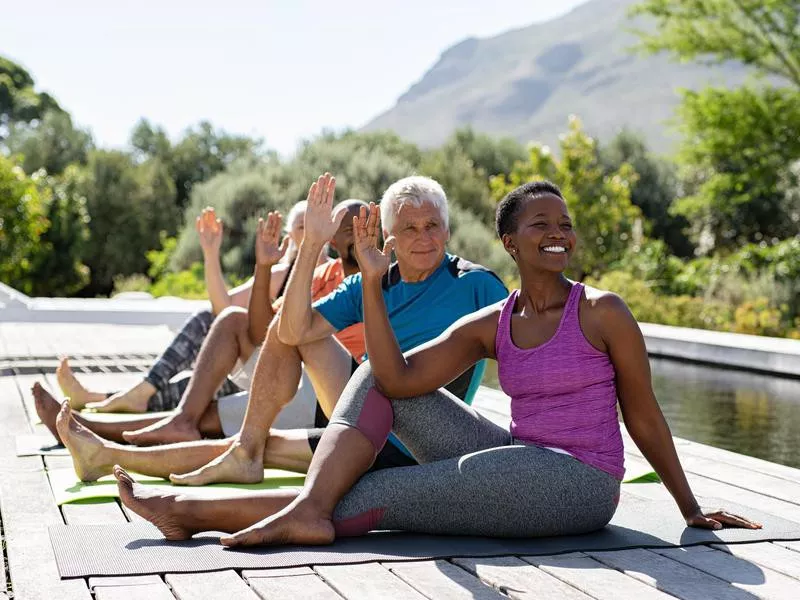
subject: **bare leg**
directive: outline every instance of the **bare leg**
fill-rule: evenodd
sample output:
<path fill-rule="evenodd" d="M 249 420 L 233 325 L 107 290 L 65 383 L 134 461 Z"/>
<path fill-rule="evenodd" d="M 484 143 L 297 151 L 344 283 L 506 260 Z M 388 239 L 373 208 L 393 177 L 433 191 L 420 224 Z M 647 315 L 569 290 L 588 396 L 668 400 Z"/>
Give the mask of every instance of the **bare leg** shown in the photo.
<path fill-rule="evenodd" d="M 123 436 L 126 441 L 139 445 L 151 445 L 196 440 L 202 438 L 199 426 L 203 415 L 212 401 L 215 393 L 227 376 L 234 368 L 238 359 L 246 361 L 255 348 L 250 340 L 247 329 L 247 312 L 237 307 L 232 307 L 222 312 L 215 321 L 201 348 L 190 382 L 174 414 L 148 427 L 127 432 Z"/>
<path fill-rule="evenodd" d="M 73 418 L 85 427 L 104 439 L 124 443 L 123 432 L 136 428 L 145 427 L 161 420 L 161 417 L 154 417 L 145 415 L 137 416 L 132 416 L 124 421 L 114 422 L 109 422 L 98 419 L 90 413 L 78 413 L 72 412 Z M 61 441 L 56 425 L 56 420 L 62 405 L 37 382 L 32 388 L 37 414 L 58 441 Z M 216 403 L 212 403 L 208 408 L 201 421 L 200 430 L 205 437 L 221 437 L 223 434 Z"/>
<path fill-rule="evenodd" d="M 206 464 L 224 452 L 232 444 L 233 439 L 208 440 L 178 443 L 155 447 L 141 447 L 121 445 L 103 439 L 92 432 L 74 418 L 71 409 L 62 407 L 58 416 L 57 427 L 60 437 L 70 451 L 76 472 L 82 481 L 92 481 L 111 473 L 115 464 L 145 475 L 167 478 L 171 473 L 185 473 Z M 264 456 L 269 456 L 269 466 L 285 468 L 305 472 L 312 456 L 304 430 L 290 430 L 277 433 Z"/>
<path fill-rule="evenodd" d="M 199 532 L 212 530 L 230 532 L 246 527 L 264 517 L 284 508 L 298 493 L 293 490 L 279 490 L 255 492 L 246 496 L 238 495 L 233 497 L 222 494 L 217 498 L 194 498 L 186 494 L 177 494 L 165 489 L 148 489 L 138 484 L 120 467 L 116 465 L 114 472 L 123 504 L 158 527 L 167 540 L 184 540 Z"/>
<path fill-rule="evenodd" d="M 333 337 L 296 348 L 282 343 L 277 336 L 277 320 L 273 320 L 257 363 L 250 391 L 249 401 L 242 428 L 237 441 L 222 455 L 205 466 L 193 472 L 171 478 L 174 484 L 201 485 L 216 482 L 235 482 L 248 483 L 261 481 L 263 475 L 264 451 L 271 425 L 283 407 L 295 395 L 300 380 L 301 362 L 305 365 L 322 405 L 332 407 L 349 379 L 350 373 L 350 356 Z"/>
<path fill-rule="evenodd" d="M 125 391 L 116 393 L 109 397 L 100 401 L 87 402 L 85 407 L 102 412 L 120 412 L 143 413 L 147 411 L 148 401 L 155 394 L 157 390 L 152 384 L 145 380 L 142 380 L 131 388 Z"/>
<path fill-rule="evenodd" d="M 96 392 L 92 392 L 86 389 L 75 376 L 68 362 L 68 358 L 65 357 L 60 359 L 60 363 L 56 370 L 57 380 L 61 389 L 65 396 L 69 398 L 72 407 L 78 409 L 83 408 L 88 402 L 96 402 L 105 400 L 107 394 Z"/>
<path fill-rule="evenodd" d="M 371 465 L 377 452 L 371 441 L 360 430 L 343 425 L 333 424 L 328 426 L 312 459 L 304 487 L 297 497 L 284 509 L 233 535 L 221 538 L 222 544 L 228 546 L 265 544 L 326 544 L 334 541 L 335 533 L 332 517 L 336 505 Z"/>

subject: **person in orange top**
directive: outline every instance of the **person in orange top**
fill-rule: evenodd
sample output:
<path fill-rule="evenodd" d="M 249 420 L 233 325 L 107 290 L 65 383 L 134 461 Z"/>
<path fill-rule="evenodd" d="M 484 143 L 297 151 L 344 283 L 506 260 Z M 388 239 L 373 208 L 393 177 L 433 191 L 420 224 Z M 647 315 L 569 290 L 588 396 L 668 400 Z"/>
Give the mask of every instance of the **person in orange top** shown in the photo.
<path fill-rule="evenodd" d="M 272 211 L 265 220 L 260 218 L 256 238 L 256 263 L 254 280 L 247 310 L 232 306 L 221 314 L 201 347 L 193 374 L 175 411 L 167 418 L 133 414 L 130 419 L 111 423 L 105 422 L 89 413 L 75 413 L 74 417 L 80 423 L 103 438 L 114 441 L 127 441 L 147 445 L 234 435 L 238 430 L 244 417 L 248 395 L 246 391 L 224 396 L 214 402 L 214 394 L 228 375 L 242 389 L 247 390 L 269 325 L 282 306 L 283 296 L 269 303 L 272 267 L 280 261 L 288 246 L 288 236 L 281 241 L 281 214 Z M 352 218 L 366 203 L 359 200 L 346 200 L 340 204 L 349 210 L 329 245 L 340 255 L 317 266 L 312 280 L 311 293 L 314 300 L 321 299 L 337 288 L 344 278 L 359 271 L 353 252 Z M 38 415 L 59 440 L 55 422 L 61 404 L 37 383 L 33 389 Z M 359 323 L 339 332 L 337 339 L 357 362 L 362 362 L 365 352 L 363 324 Z M 317 409 L 315 418 L 312 410 L 305 421 L 276 422 L 277 426 L 291 427 L 310 426 L 322 418 L 321 410 Z M 315 403 L 311 382 L 305 376 L 295 399 Z M 170 429 L 162 436 L 164 422 L 176 425 L 173 431 L 175 439 L 170 438 Z M 151 435 L 151 427 L 159 432 L 157 438 Z"/>

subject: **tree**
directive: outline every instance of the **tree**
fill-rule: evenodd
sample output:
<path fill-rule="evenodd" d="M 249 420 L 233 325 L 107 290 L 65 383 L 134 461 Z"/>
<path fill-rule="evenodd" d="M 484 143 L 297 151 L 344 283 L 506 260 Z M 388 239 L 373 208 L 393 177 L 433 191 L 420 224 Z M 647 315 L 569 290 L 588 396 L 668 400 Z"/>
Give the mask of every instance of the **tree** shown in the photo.
<path fill-rule="evenodd" d="M 32 281 L 30 277 L 33 255 L 36 251 L 40 236 L 47 229 L 47 220 L 44 214 L 40 194 L 34 181 L 27 177 L 21 167 L 7 158 L 0 156 L 0 280 L 5 282 L 25 293 L 32 292 Z"/>
<path fill-rule="evenodd" d="M 34 81 L 30 74 L 21 66 L 0 55 L 0 142 L 4 139 L 10 125 L 17 122 L 28 122 L 42 118 L 47 111 L 62 111 L 53 97 L 46 93 L 37 93 L 34 89 Z"/>
<path fill-rule="evenodd" d="M 476 132 L 470 127 L 458 129 L 445 143 L 442 149 L 447 150 L 453 148 L 461 150 L 472 162 L 476 170 L 481 170 L 487 176 L 494 176 L 510 172 L 516 162 L 526 160 L 526 149 L 513 138 L 499 138 Z"/>
<path fill-rule="evenodd" d="M 678 195 L 679 184 L 675 166 L 671 163 L 650 153 L 643 138 L 630 130 L 623 129 L 606 145 L 600 147 L 599 154 L 604 171 L 608 174 L 615 172 L 625 163 L 632 166 L 637 175 L 637 179 L 631 189 L 631 202 L 640 208 L 647 221 L 648 235 L 664 241 L 673 254 L 684 257 L 692 256 L 694 249 L 685 232 L 689 227 L 688 221 L 681 215 L 670 214 L 670 207 Z"/>
<path fill-rule="evenodd" d="M 60 174 L 71 164 L 86 164 L 89 151 L 93 145 L 91 134 L 87 131 L 74 127 L 71 117 L 66 112 L 49 110 L 39 119 L 29 124 L 18 123 L 10 126 L 6 144 L 11 154 L 20 154 L 23 158 L 22 166 L 26 172 L 30 174 L 42 168 L 52 175 Z"/>
<path fill-rule="evenodd" d="M 785 81 L 797 90 L 800 86 L 800 3 L 784 0 L 645 0 L 631 9 L 631 16 L 647 16 L 655 19 L 656 27 L 653 31 L 638 30 L 643 50 L 653 53 L 666 51 L 685 61 L 701 59 L 710 62 L 738 61 L 754 68 L 757 73 L 775 76 Z"/>
<path fill-rule="evenodd" d="M 570 117 L 569 131 L 560 138 L 560 159 L 555 158 L 546 146 L 538 145 L 531 147 L 528 163 L 518 163 L 508 176 L 492 177 L 491 185 L 494 198 L 498 201 L 510 191 L 531 180 L 542 179 L 550 180 L 560 187 L 574 222 L 579 241 L 572 269 L 574 276 L 579 279 L 604 272 L 610 265 L 622 259 L 630 245 L 637 242 L 635 233 L 636 225 L 641 222 L 641 210 L 631 203 L 631 189 L 636 180 L 636 174 L 630 165 L 624 164 L 615 172 L 605 173 L 598 158 L 595 140 L 584 133 L 580 121 L 575 117 Z"/>

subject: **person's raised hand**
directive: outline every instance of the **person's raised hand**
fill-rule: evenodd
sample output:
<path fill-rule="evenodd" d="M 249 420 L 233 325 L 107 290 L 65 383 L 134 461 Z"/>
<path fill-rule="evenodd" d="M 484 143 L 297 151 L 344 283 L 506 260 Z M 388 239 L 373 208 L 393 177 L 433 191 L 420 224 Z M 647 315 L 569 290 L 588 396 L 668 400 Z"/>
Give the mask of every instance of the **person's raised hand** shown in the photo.
<path fill-rule="evenodd" d="M 685 519 L 688 526 L 716 530 L 726 527 L 750 529 L 761 529 L 762 525 L 746 518 L 725 511 L 721 509 L 716 511 L 704 512 L 699 510 Z"/>
<path fill-rule="evenodd" d="M 363 277 L 368 278 L 380 277 L 387 271 L 391 261 L 391 257 L 395 242 L 393 237 L 386 238 L 382 252 L 378 247 L 380 236 L 380 212 L 374 203 L 370 203 L 368 214 L 366 207 L 361 207 L 359 215 L 353 218 L 354 245 L 356 257 Z"/>
<path fill-rule="evenodd" d="M 346 207 L 341 207 L 333 214 L 332 209 L 335 190 L 335 179 L 330 173 L 326 173 L 310 186 L 307 201 L 307 205 L 304 220 L 304 241 L 318 245 L 322 245 L 329 242 L 336 232 L 347 211 Z"/>
<path fill-rule="evenodd" d="M 282 216 L 278 211 L 268 212 L 266 220 L 259 218 L 255 242 L 255 247 L 256 263 L 260 266 L 271 267 L 278 263 L 284 255 L 288 246 L 289 239 L 288 235 L 284 237 L 281 243 L 281 232 Z"/>
<path fill-rule="evenodd" d="M 223 234 L 223 228 L 222 221 L 217 217 L 213 207 L 206 207 L 196 219 L 195 228 L 198 233 L 202 251 L 206 255 L 210 254 L 215 255 L 219 255 Z"/>

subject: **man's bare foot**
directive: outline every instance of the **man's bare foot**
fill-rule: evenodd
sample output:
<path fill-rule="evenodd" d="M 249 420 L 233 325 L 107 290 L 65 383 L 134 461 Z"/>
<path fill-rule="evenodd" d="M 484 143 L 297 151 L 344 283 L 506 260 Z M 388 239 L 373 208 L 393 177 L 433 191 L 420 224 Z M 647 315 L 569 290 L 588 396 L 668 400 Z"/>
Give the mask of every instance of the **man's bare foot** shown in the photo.
<path fill-rule="evenodd" d="M 141 381 L 129 390 L 117 393 L 100 401 L 94 401 L 86 403 L 86 408 L 92 409 L 101 412 L 119 412 L 142 413 L 146 412 L 149 400 L 157 390 L 153 385 L 146 381 Z"/>
<path fill-rule="evenodd" d="M 35 382 L 32 389 L 36 411 L 40 419 L 46 426 L 60 444 L 62 443 L 56 425 L 56 420 L 62 405 L 47 391 L 43 388 L 39 382 Z"/>
<path fill-rule="evenodd" d="M 109 462 L 109 451 L 104 440 L 76 421 L 72 416 L 72 411 L 68 401 L 63 401 L 55 423 L 60 438 L 71 454 L 75 471 L 81 481 L 94 481 L 112 472 L 113 462 Z"/>
<path fill-rule="evenodd" d="M 219 539 L 224 546 L 279 545 L 296 544 L 307 545 L 323 545 L 332 543 L 335 538 L 335 530 L 331 519 L 315 508 L 307 501 L 300 501 L 261 521 L 247 528 L 229 536 L 223 536 Z"/>
<path fill-rule="evenodd" d="M 262 481 L 264 473 L 263 458 L 263 451 L 254 456 L 237 440 L 222 454 L 206 465 L 189 473 L 181 475 L 174 474 L 170 475 L 171 482 L 176 485 L 191 485 L 196 486 L 214 483 L 257 483 Z"/>
<path fill-rule="evenodd" d="M 106 398 L 106 394 L 95 392 L 91 392 L 82 385 L 75 376 L 68 362 L 68 358 L 64 357 L 57 368 L 56 373 L 58 384 L 65 396 L 69 398 L 71 407 L 79 410 L 85 406 L 88 402 L 101 401 Z"/>
<path fill-rule="evenodd" d="M 122 437 L 129 443 L 141 446 L 146 446 L 200 440 L 202 437 L 196 423 L 189 418 L 180 413 L 175 413 L 149 426 L 133 431 L 123 432 Z"/>
<path fill-rule="evenodd" d="M 113 468 L 113 473 L 118 482 L 118 486 L 120 497 L 124 505 L 156 526 L 167 540 L 175 541 L 188 539 L 198 531 L 193 531 L 179 524 L 179 518 L 175 510 L 177 494 L 155 488 L 148 488 L 136 483 L 126 471 L 116 464 Z"/>

